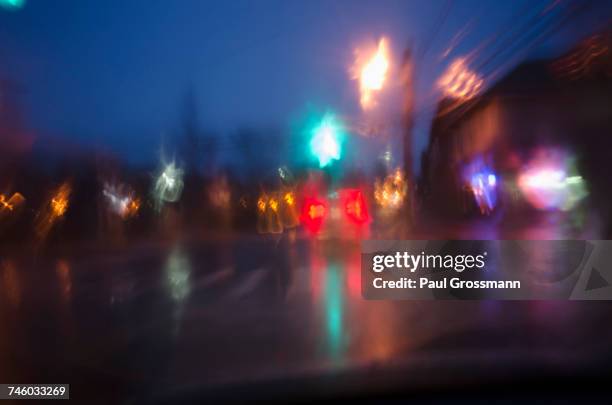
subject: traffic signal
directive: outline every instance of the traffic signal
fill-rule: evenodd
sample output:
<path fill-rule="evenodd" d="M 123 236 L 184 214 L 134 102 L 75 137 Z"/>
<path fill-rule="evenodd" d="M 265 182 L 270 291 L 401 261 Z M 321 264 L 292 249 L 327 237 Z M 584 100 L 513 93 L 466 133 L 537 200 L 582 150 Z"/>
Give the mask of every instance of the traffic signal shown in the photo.
<path fill-rule="evenodd" d="M 342 145 L 343 131 L 342 126 L 332 114 L 326 114 L 318 125 L 312 131 L 312 137 L 310 143 L 310 151 L 318 160 L 320 168 L 326 167 L 334 160 L 340 160 L 342 153 Z"/>
<path fill-rule="evenodd" d="M 327 205 L 324 201 L 311 197 L 306 197 L 303 204 L 301 218 L 300 216 L 301 221 L 308 230 L 313 233 L 318 233 L 321 229 L 324 221 L 327 215 Z"/>
<path fill-rule="evenodd" d="M 365 198 L 363 192 L 358 189 L 343 189 L 338 191 L 341 206 L 346 217 L 352 222 L 359 225 L 369 222 L 370 219 Z"/>

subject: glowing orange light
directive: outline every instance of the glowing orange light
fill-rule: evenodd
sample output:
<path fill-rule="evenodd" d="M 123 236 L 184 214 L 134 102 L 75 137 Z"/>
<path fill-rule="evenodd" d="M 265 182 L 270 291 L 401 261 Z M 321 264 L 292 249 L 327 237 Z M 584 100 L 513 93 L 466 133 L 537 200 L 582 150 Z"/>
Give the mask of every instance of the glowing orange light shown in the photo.
<path fill-rule="evenodd" d="M 19 193 L 15 193 L 7 200 L 5 195 L 0 194 L 0 211 L 12 211 L 26 199 Z"/>
<path fill-rule="evenodd" d="M 264 197 L 260 197 L 258 200 L 257 205 L 258 210 L 262 213 L 264 213 L 266 209 L 266 200 Z"/>
<path fill-rule="evenodd" d="M 272 197 L 269 201 L 269 205 L 271 209 L 275 212 L 278 210 L 278 201 L 273 198 Z"/>
<path fill-rule="evenodd" d="M 295 195 L 293 191 L 284 191 L 282 194 L 282 198 L 283 199 L 279 198 L 280 202 L 280 210 L 282 223 L 285 228 L 293 228 L 299 224 L 299 214 L 295 205 Z"/>
<path fill-rule="evenodd" d="M 38 213 L 36 221 L 35 229 L 38 236 L 41 240 L 45 239 L 47 235 L 58 219 L 66 214 L 69 204 L 69 198 L 71 191 L 70 183 L 64 182 L 57 190 L 51 198 L 49 202 L 45 204 L 42 210 Z"/>
<path fill-rule="evenodd" d="M 373 53 L 364 57 L 362 51 L 357 51 L 356 54 L 357 55 L 354 66 L 354 79 L 359 79 L 360 97 L 360 102 L 363 109 L 366 110 L 376 106 L 377 102 L 375 98 L 375 93 L 380 92 L 383 88 L 387 79 L 390 63 L 388 44 L 387 39 L 383 37 L 379 41 L 377 48 Z"/>
<path fill-rule="evenodd" d="M 280 233 L 284 230 L 279 211 L 280 205 L 280 193 L 274 192 L 269 195 L 265 193 L 261 194 L 257 202 L 257 228 L 259 233 Z"/>
<path fill-rule="evenodd" d="M 374 199 L 378 205 L 385 209 L 396 209 L 401 206 L 407 193 L 407 185 L 402 170 L 398 168 L 394 173 L 385 178 L 384 182 L 376 181 L 374 187 Z"/>
<path fill-rule="evenodd" d="M 64 199 L 60 198 L 56 199 L 57 198 L 53 198 L 51 201 L 51 205 L 54 213 L 57 217 L 64 215 L 67 209 L 68 205 L 68 201 Z"/>
<path fill-rule="evenodd" d="M 454 99 L 468 100 L 476 96 L 479 92 L 484 82 L 482 78 L 476 73 L 472 71 L 468 68 L 466 60 L 463 58 L 457 58 L 450 66 L 438 81 L 438 85 L 444 93 L 445 95 Z"/>
<path fill-rule="evenodd" d="M 4 195 L 0 195 L 0 204 L 2 204 L 2 208 L 5 209 L 12 210 L 13 208 L 13 206 L 6 201 L 6 199 Z"/>
<path fill-rule="evenodd" d="M 125 211 L 124 218 L 130 217 L 136 215 L 136 214 L 139 210 L 140 206 L 140 200 L 137 198 L 133 198 L 127 206 Z"/>
<path fill-rule="evenodd" d="M 63 216 L 66 212 L 68 208 L 69 202 L 69 198 L 71 191 L 71 189 L 68 183 L 63 183 L 60 187 L 57 192 L 52 198 L 50 204 L 52 213 L 55 217 L 59 217 Z"/>
<path fill-rule="evenodd" d="M 288 206 L 293 206 L 295 201 L 293 194 L 294 193 L 288 192 L 284 194 L 284 199 Z"/>

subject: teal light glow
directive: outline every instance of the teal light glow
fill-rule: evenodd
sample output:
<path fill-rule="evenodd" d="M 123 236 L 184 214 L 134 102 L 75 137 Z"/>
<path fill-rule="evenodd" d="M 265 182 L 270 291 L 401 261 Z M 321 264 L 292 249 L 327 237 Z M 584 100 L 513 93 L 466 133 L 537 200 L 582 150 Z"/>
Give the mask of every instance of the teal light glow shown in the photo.
<path fill-rule="evenodd" d="M 23 8 L 26 2 L 26 0 L 0 0 L 0 7 L 7 9 L 9 9 L 14 10 Z"/>
<path fill-rule="evenodd" d="M 327 270 L 325 288 L 325 312 L 327 335 L 330 353 L 333 357 L 337 357 L 342 354 L 343 332 L 343 294 L 341 274 L 339 268 L 335 266 L 330 266 Z"/>
<path fill-rule="evenodd" d="M 343 129 L 341 123 L 331 114 L 326 114 L 318 125 L 312 131 L 312 137 L 310 143 L 310 148 L 311 152 L 318 160 L 320 168 L 326 167 L 334 160 L 340 160 L 342 153 L 341 149 L 342 145 Z"/>

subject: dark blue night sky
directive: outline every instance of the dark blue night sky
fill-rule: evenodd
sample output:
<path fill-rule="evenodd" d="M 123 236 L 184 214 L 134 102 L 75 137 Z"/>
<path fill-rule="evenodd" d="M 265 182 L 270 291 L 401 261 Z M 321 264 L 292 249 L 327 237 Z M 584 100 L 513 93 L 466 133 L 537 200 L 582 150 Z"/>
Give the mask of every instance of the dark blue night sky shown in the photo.
<path fill-rule="evenodd" d="M 456 33 L 468 24 L 469 30 L 450 57 L 459 56 L 472 50 L 514 20 L 516 24 L 523 24 L 549 1 L 358 1 L 275 1 L 271 0 L 219 1 L 190 0 L 170 1 L 141 0 L 67 1 L 28 0 L 21 10 L 0 9 L 0 75 L 18 83 L 25 89 L 23 102 L 30 126 L 41 140 L 50 135 L 85 145 L 102 145 L 133 161 L 145 161 L 155 158 L 162 138 L 171 138 L 179 125 L 181 105 L 187 93 L 195 92 L 200 125 L 222 136 L 242 125 L 289 127 L 292 118 L 310 104 L 330 107 L 346 115 L 359 114 L 359 106 L 355 82 L 349 80 L 348 69 L 352 62 L 354 48 L 364 41 L 375 41 L 382 35 L 389 37 L 394 55 L 400 55 L 406 45 L 412 44 L 416 54 L 426 49 L 425 57 L 417 62 L 416 98 L 419 111 L 416 146 L 425 144 L 429 117 L 426 108 L 436 78 L 450 62 L 440 55 Z M 610 2 L 594 2 L 584 13 L 571 21 L 560 31 L 528 52 L 531 57 L 559 53 L 579 39 L 604 26 L 612 14 Z"/>

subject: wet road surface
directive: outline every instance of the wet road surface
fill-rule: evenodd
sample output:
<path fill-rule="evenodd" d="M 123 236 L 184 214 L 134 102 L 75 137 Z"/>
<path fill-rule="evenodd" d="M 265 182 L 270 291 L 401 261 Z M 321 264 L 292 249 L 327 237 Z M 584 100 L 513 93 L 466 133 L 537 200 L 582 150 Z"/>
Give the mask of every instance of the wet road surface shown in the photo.
<path fill-rule="evenodd" d="M 415 361 L 431 362 L 440 358 L 515 358 L 571 369 L 609 355 L 608 343 L 612 334 L 612 306 L 605 302 L 472 302 L 366 301 L 361 298 L 359 240 L 316 240 L 300 237 L 291 242 L 288 237 L 247 236 L 218 240 L 178 240 L 162 243 L 135 243 L 128 248 L 103 252 L 72 251 L 41 255 L 5 255 L 0 262 L 1 305 L 0 310 L 0 381 L 15 383 L 71 383 L 71 398 L 107 399 L 138 398 L 146 393 L 158 392 L 163 395 L 189 387 L 210 387 L 237 382 L 252 382 L 373 367 L 390 369 Z"/>

